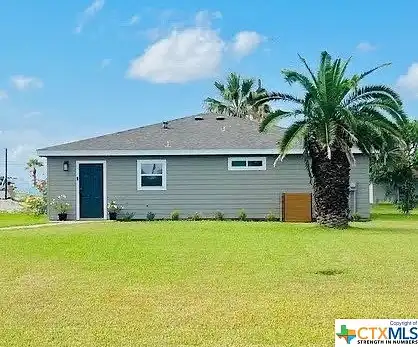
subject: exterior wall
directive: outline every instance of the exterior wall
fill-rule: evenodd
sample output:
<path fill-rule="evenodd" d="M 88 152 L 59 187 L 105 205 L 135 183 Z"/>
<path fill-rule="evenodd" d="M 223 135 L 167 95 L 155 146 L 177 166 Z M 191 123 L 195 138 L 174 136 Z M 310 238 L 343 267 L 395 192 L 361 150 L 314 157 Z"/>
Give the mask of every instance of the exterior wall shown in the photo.
<path fill-rule="evenodd" d="M 398 199 L 397 192 L 392 189 L 389 187 L 383 184 L 373 184 L 373 195 L 372 199 L 373 203 L 377 203 L 385 201 L 395 201 Z M 415 191 L 417 195 L 418 193 L 418 181 L 415 186 Z"/>
<path fill-rule="evenodd" d="M 302 157 L 298 155 L 289 155 L 282 163 L 278 163 L 277 167 L 272 166 L 276 156 L 267 156 L 267 171 L 228 171 L 228 156 L 173 156 L 164 158 L 160 157 L 112 157 L 102 158 L 48 157 L 48 195 L 50 199 L 64 193 L 73 207 L 68 219 L 75 219 L 76 189 L 76 160 L 107 160 L 107 198 L 123 205 L 128 212 L 135 212 L 135 219 L 144 219 L 149 211 L 155 212 L 157 218 L 168 218 L 172 210 L 180 210 L 182 218 L 197 212 L 206 217 L 211 217 L 217 210 L 221 211 L 229 218 L 235 218 L 240 209 L 244 209 L 250 218 L 263 218 L 271 210 L 280 217 L 281 213 L 281 196 L 283 192 L 310 192 L 311 188 Z M 137 191 L 137 159 L 167 159 L 167 191 Z M 356 204 L 358 212 L 364 217 L 369 217 L 369 203 L 368 188 L 369 184 L 368 167 L 368 158 L 357 155 L 357 165 L 352 170 L 352 182 L 357 182 Z M 62 168 L 64 159 L 69 161 L 69 172 L 64 172 Z M 56 213 L 50 210 L 49 215 L 51 219 L 56 219 Z"/>

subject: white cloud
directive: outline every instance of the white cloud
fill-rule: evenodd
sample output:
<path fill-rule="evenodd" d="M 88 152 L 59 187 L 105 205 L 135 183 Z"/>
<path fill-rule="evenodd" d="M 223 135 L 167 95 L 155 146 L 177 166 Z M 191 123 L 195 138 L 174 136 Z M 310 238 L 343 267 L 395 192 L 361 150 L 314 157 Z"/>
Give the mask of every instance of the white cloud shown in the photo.
<path fill-rule="evenodd" d="M 101 68 L 103 69 L 107 67 L 111 64 L 112 60 L 113 59 L 106 58 L 105 60 L 104 58 L 101 62 Z"/>
<path fill-rule="evenodd" d="M 372 44 L 368 42 L 362 42 L 357 45 L 356 49 L 362 52 L 369 52 L 373 51 L 377 49 L 377 46 Z"/>
<path fill-rule="evenodd" d="M 266 38 L 254 31 L 242 31 L 237 33 L 231 46 L 232 51 L 239 57 L 243 57 L 248 55 L 254 51 Z"/>
<path fill-rule="evenodd" d="M 77 27 L 75 28 L 75 32 L 79 35 L 82 31 L 87 22 L 91 19 L 104 7 L 105 1 L 103 0 L 94 0 L 92 4 L 86 8 L 80 16 Z"/>
<path fill-rule="evenodd" d="M 404 75 L 402 75 L 398 78 L 397 82 L 397 86 L 411 95 L 415 98 L 418 98 L 418 62 L 414 62 L 408 69 L 407 73 Z"/>
<path fill-rule="evenodd" d="M 86 15 L 93 16 L 103 8 L 105 1 L 103 0 L 95 0 L 84 12 Z"/>
<path fill-rule="evenodd" d="M 8 98 L 8 93 L 4 90 L 0 90 L 0 101 L 3 100 L 9 99 Z"/>
<path fill-rule="evenodd" d="M 202 10 L 196 13 L 195 20 L 196 26 L 201 27 L 210 27 L 213 19 L 220 19 L 222 18 L 222 14 L 220 11 L 210 12 L 207 10 Z"/>
<path fill-rule="evenodd" d="M 41 114 L 41 112 L 37 111 L 30 111 L 32 112 L 25 113 L 23 116 L 23 118 L 27 119 L 32 118 L 38 116 L 42 115 Z"/>
<path fill-rule="evenodd" d="M 153 27 L 155 28 L 150 28 L 139 32 L 141 36 L 145 37 L 148 40 L 153 42 L 161 38 L 165 35 L 163 29 L 158 27 Z"/>
<path fill-rule="evenodd" d="M 34 89 L 38 89 L 43 87 L 43 81 L 40 79 L 36 77 L 27 76 L 21 75 L 15 75 L 11 77 L 11 81 L 15 88 L 19 90 Z"/>
<path fill-rule="evenodd" d="M 223 56 L 224 46 L 223 40 L 219 37 L 218 32 L 209 28 L 202 28 L 197 27 L 185 29 L 180 31 L 173 30 L 169 36 L 158 41 L 147 48 L 144 54 L 131 61 L 127 74 L 127 78 L 138 79 L 142 79 L 157 83 L 179 83 L 211 77 L 216 74 L 220 65 Z"/>

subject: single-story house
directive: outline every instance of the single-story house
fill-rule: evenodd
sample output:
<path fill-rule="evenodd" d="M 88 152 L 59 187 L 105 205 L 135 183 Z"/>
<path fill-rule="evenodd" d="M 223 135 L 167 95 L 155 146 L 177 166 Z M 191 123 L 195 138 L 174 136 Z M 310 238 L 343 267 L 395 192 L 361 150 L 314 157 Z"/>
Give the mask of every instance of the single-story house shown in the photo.
<path fill-rule="evenodd" d="M 399 190 L 395 189 L 389 185 L 381 184 L 375 184 L 371 183 L 370 186 L 370 204 L 374 204 L 382 202 L 393 202 L 398 200 L 399 198 Z M 417 175 L 417 181 L 415 184 L 415 192 L 418 196 L 418 173 Z"/>
<path fill-rule="evenodd" d="M 113 200 L 124 206 L 124 210 L 135 214 L 135 219 L 144 219 L 148 212 L 154 212 L 156 218 L 169 218 L 171 211 L 178 210 L 183 218 L 198 212 L 203 217 L 212 217 L 215 211 L 220 211 L 228 218 L 236 218 L 239 210 L 243 209 L 249 218 L 264 218 L 270 211 L 280 218 L 282 214 L 282 193 L 311 193 L 312 189 L 302 155 L 302 148 L 296 148 L 280 163 L 273 165 L 278 155 L 277 142 L 283 134 L 284 128 L 272 127 L 265 133 L 259 133 L 257 122 L 247 119 L 207 114 L 201 114 L 165 122 L 55 146 L 39 149 L 38 155 L 47 158 L 48 194 L 49 200 L 64 193 L 73 207 L 68 219 L 107 218 L 107 202 Z M 351 212 L 368 218 L 370 213 L 369 198 L 369 159 L 355 150 L 356 165 L 351 171 L 350 196 Z M 50 219 L 57 219 L 55 211 L 49 211 Z"/>

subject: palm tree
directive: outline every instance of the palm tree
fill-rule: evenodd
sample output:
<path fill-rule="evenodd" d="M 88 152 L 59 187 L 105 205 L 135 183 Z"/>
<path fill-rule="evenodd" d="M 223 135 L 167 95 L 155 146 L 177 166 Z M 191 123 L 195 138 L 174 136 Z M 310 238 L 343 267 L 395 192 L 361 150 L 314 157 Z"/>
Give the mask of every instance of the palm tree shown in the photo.
<path fill-rule="evenodd" d="M 396 205 L 405 213 L 409 213 L 418 203 L 418 196 L 416 196 L 415 187 L 418 180 L 418 120 L 407 119 L 404 123 L 398 124 L 400 132 L 400 141 L 388 139 L 381 151 L 377 152 L 371 157 L 370 174 L 371 179 L 374 183 L 386 185 L 392 192 L 397 193 Z"/>
<path fill-rule="evenodd" d="M 37 186 L 37 169 L 41 167 L 43 167 L 43 163 L 38 159 L 36 158 L 32 158 L 30 159 L 29 159 L 26 165 L 26 170 L 29 170 L 30 173 L 32 178 L 34 188 L 35 187 Z"/>
<path fill-rule="evenodd" d="M 406 117 L 402 110 L 402 103 L 398 95 L 387 86 L 379 85 L 360 86 L 360 82 L 368 75 L 387 64 L 382 65 L 358 75 L 347 76 L 346 69 L 349 62 L 339 59 L 333 60 L 327 52 L 322 52 L 319 68 L 315 75 L 304 58 L 299 56 L 307 71 L 306 75 L 292 70 L 282 70 L 285 80 L 291 85 L 295 83 L 302 87 L 304 94 L 302 98 L 282 93 L 270 93 L 266 96 L 259 97 L 256 104 L 272 101 L 290 102 L 294 107 L 289 110 L 276 110 L 265 117 L 260 125 L 260 131 L 264 131 L 268 125 L 283 119 L 293 117 L 294 121 L 287 129 L 279 145 L 280 159 L 284 158 L 291 148 L 297 144 L 303 143 L 305 161 L 313 187 L 313 192 L 318 224 L 333 227 L 347 227 L 349 218 L 349 190 L 350 168 L 354 162 L 353 147 L 358 147 L 364 154 L 369 155 L 382 147 L 387 136 L 394 137 L 399 136 L 397 124 L 403 122 Z"/>
<path fill-rule="evenodd" d="M 255 105 L 254 99 L 262 95 L 266 95 L 266 91 L 261 84 L 261 80 L 258 80 L 258 84 L 257 89 L 254 90 L 255 84 L 255 79 L 243 78 L 239 75 L 235 73 L 231 73 L 227 78 L 226 84 L 217 81 L 214 84 L 219 92 L 221 99 L 219 100 L 212 98 L 206 98 L 204 102 L 208 111 L 211 112 L 231 116 L 261 120 L 264 116 L 270 112 L 270 106 L 266 103 Z"/>

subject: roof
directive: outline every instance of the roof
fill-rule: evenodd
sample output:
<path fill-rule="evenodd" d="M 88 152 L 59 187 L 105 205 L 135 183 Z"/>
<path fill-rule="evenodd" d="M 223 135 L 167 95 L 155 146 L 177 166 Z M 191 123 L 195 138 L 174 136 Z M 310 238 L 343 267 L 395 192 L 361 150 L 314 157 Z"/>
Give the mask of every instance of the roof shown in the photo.
<path fill-rule="evenodd" d="M 220 117 L 215 114 L 199 114 L 199 115 L 176 119 L 168 122 L 166 128 L 160 123 L 73 142 L 40 149 L 37 153 L 42 156 L 75 155 L 108 155 L 171 154 L 175 155 L 188 154 L 261 154 L 277 154 L 277 142 L 282 136 L 285 129 L 276 126 L 272 127 L 264 133 L 259 132 L 257 122 L 249 119 L 233 117 Z"/>

